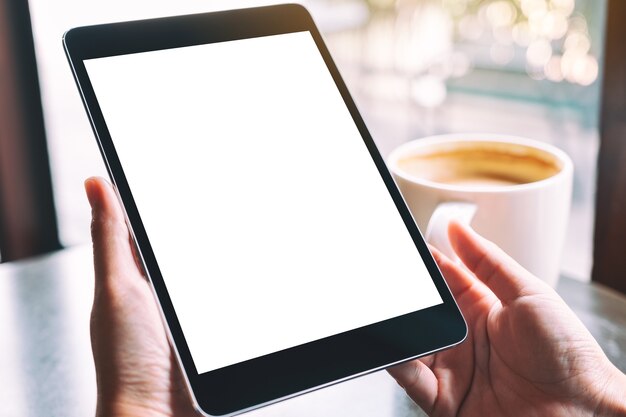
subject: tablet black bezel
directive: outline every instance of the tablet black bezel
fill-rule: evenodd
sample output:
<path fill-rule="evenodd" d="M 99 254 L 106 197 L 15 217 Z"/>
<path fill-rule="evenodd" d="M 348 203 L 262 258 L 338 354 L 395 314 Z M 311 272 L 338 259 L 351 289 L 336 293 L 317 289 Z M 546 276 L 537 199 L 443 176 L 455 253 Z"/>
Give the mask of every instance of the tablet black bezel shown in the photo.
<path fill-rule="evenodd" d="M 136 242 L 159 301 L 177 351 L 198 405 L 206 413 L 212 415 L 233 414 L 414 358 L 460 343 L 465 338 L 467 330 L 464 320 L 385 164 L 372 139 L 311 17 L 301 5 L 283 5 L 83 27 L 70 30 L 64 36 L 63 43 L 108 172 L 120 195 Z M 169 296 L 152 249 L 83 63 L 87 59 L 287 33 L 302 31 L 310 32 L 383 179 L 443 300 L 442 304 L 336 335 L 202 374 L 198 374 Z"/>

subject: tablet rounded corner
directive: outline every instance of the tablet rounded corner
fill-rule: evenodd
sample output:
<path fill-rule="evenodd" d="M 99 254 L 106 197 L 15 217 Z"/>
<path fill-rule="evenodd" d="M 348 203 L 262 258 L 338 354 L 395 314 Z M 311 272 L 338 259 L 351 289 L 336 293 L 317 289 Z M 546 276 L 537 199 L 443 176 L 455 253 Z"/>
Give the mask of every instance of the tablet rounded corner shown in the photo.
<path fill-rule="evenodd" d="M 462 324 L 462 328 L 460 334 L 460 338 L 456 337 L 457 341 L 453 343 L 454 344 L 450 347 L 459 345 L 466 341 L 469 333 L 469 328 L 466 320 L 459 308 L 459 312 Z"/>
<path fill-rule="evenodd" d="M 62 41 L 63 45 L 67 48 L 69 40 L 73 37 L 73 33 L 75 33 L 75 28 L 71 28 L 71 29 L 65 31 L 62 36 Z"/>
<path fill-rule="evenodd" d="M 192 405 L 194 410 L 200 415 L 206 417 L 222 417 L 226 415 L 211 414 L 203 409 L 197 401 L 195 397 L 192 393 L 189 393 L 190 397 L 192 400 Z"/>

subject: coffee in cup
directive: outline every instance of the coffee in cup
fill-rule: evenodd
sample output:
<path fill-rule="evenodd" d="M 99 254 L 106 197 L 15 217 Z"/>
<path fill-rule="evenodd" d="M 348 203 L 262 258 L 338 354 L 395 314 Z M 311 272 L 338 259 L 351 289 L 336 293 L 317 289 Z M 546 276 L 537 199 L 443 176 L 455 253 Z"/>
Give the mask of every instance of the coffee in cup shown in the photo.
<path fill-rule="evenodd" d="M 540 152 L 533 148 L 515 144 L 505 144 L 494 142 L 471 142 L 457 143 L 454 147 L 426 150 L 421 153 L 398 159 L 398 168 L 410 175 L 434 182 L 457 186 L 479 187 L 506 186 L 530 183 L 547 179 L 558 173 L 562 167 L 558 159 Z"/>
<path fill-rule="evenodd" d="M 428 241 L 450 256 L 455 257 L 447 238 L 447 224 L 452 218 L 464 219 L 478 232 L 496 243 L 527 269 L 554 286 L 558 278 L 561 252 L 565 236 L 571 198 L 573 164 L 564 152 L 545 143 L 522 138 L 483 134 L 465 134 L 430 137 L 409 142 L 394 150 L 388 158 L 388 165 L 418 225 Z"/>

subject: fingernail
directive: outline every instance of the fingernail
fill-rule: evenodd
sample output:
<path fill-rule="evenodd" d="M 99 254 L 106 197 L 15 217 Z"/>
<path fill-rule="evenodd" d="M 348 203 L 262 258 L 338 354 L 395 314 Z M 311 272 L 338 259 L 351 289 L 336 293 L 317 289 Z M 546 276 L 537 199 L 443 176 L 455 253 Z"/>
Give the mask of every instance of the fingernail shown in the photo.
<path fill-rule="evenodd" d="M 93 210 L 97 208 L 97 199 L 96 192 L 97 194 L 96 185 L 96 180 L 93 178 L 88 178 L 84 183 L 85 191 L 90 205 L 92 209 Z"/>

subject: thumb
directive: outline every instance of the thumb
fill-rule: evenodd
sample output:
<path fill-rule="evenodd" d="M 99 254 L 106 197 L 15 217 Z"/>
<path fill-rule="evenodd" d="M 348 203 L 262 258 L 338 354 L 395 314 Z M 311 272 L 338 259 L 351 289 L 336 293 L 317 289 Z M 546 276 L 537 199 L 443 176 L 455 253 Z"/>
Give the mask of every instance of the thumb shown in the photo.
<path fill-rule="evenodd" d="M 439 391 L 439 384 L 437 377 L 429 367 L 419 359 L 391 367 L 387 369 L 388 372 L 406 392 L 409 397 L 425 411 L 430 413 L 436 403 Z"/>
<path fill-rule="evenodd" d="M 91 230 L 93 245 L 96 286 L 112 284 L 111 280 L 126 280 L 137 274 L 141 275 L 135 262 L 128 229 L 125 222 L 125 218 L 114 191 L 109 183 L 101 178 L 92 177 L 85 181 L 85 190 L 92 209 L 92 217 Z"/>

